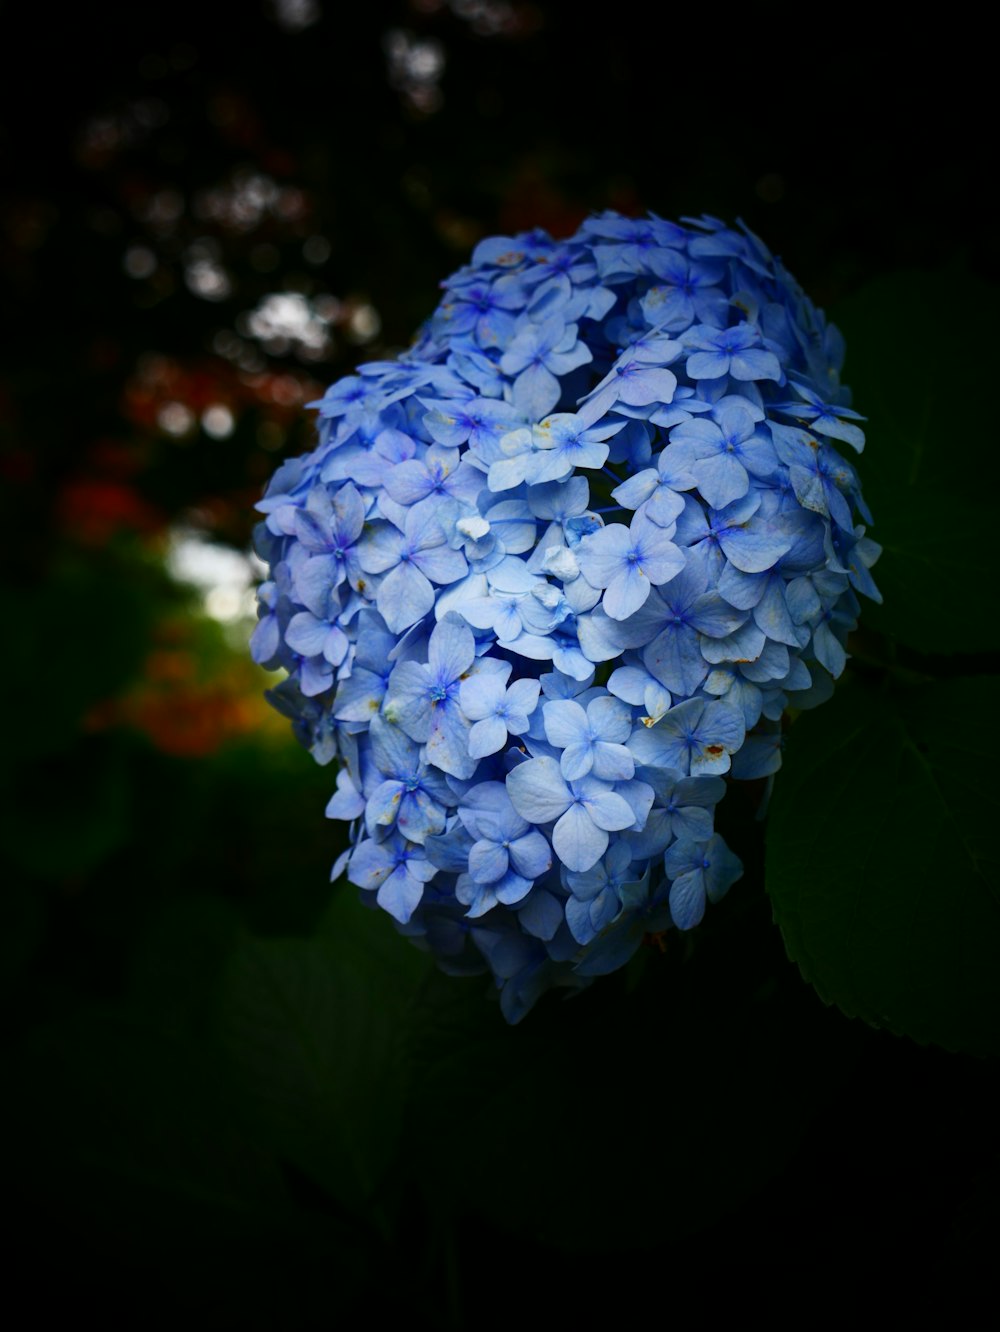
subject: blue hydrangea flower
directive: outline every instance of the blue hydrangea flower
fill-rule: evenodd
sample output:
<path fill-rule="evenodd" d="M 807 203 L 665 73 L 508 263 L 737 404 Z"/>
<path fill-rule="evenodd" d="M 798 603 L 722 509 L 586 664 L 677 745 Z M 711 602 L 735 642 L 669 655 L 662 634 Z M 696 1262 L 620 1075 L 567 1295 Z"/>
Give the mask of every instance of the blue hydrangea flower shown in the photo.
<path fill-rule="evenodd" d="M 334 866 L 453 974 L 489 973 L 508 1021 L 519 1021 L 549 987 L 577 990 L 626 963 L 649 933 L 692 929 L 739 878 L 742 867 L 714 826 L 729 780 L 771 780 L 780 767 L 783 711 L 821 703 L 844 668 L 860 595 L 879 598 L 870 570 L 879 556 L 856 473 L 837 447 L 864 448 L 863 419 L 838 381 L 843 342 L 782 266 L 753 234 L 708 217 L 679 223 L 607 213 L 588 218 L 574 237 L 556 242 L 541 231 L 481 241 L 468 264 L 445 282 L 443 299 L 411 348 L 393 361 L 364 364 L 321 397 L 316 449 L 279 467 L 259 508 L 258 552 L 269 568 L 250 651 L 257 662 L 288 674 L 267 696 L 320 764 L 336 763 L 327 815 L 349 824 L 349 846 Z"/>

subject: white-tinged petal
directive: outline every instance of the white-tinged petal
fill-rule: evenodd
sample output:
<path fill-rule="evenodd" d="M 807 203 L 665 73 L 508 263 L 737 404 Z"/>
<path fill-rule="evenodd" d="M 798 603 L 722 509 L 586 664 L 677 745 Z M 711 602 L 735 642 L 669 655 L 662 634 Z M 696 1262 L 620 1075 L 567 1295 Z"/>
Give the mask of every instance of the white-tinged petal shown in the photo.
<path fill-rule="evenodd" d="M 609 839 L 608 833 L 595 825 L 587 810 L 582 804 L 573 803 L 556 823 L 553 833 L 553 847 L 560 860 L 569 870 L 582 871 L 590 869 L 600 859 L 607 847 Z"/>
<path fill-rule="evenodd" d="M 543 756 L 520 764 L 509 773 L 506 779 L 507 791 L 517 812 L 531 824 L 544 824 L 559 818 L 573 801 L 573 796 L 562 776 L 558 764 L 554 758 Z"/>

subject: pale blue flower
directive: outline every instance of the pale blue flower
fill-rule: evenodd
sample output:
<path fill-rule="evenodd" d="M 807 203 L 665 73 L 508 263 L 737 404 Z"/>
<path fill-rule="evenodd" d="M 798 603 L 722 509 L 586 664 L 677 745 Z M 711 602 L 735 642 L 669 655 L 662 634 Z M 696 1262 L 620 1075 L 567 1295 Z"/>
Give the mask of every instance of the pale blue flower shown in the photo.
<path fill-rule="evenodd" d="M 628 529 L 620 524 L 612 524 L 586 537 L 581 541 L 577 557 L 583 575 L 594 587 L 606 589 L 603 601 L 605 612 L 613 619 L 624 620 L 641 607 L 647 598 L 652 586 L 666 583 L 684 568 L 684 556 L 670 538 L 670 530 L 659 526 L 644 515 L 637 513 Z"/>

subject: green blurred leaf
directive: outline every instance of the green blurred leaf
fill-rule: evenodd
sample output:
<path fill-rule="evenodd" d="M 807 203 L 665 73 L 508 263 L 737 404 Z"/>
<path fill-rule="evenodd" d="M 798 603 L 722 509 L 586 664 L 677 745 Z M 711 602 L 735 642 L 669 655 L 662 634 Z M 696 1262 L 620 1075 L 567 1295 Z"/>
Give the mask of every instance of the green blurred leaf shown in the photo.
<path fill-rule="evenodd" d="M 223 1082 L 208 1050 L 157 1031 L 138 1015 L 95 1005 L 29 1033 L 15 1052 L 7 1108 L 18 1127 L 20 1173 L 31 1172 L 32 1185 L 69 1207 L 107 1218 L 138 1217 L 150 1236 L 168 1233 L 180 1223 L 201 1243 L 220 1225 L 245 1232 L 269 1228 L 287 1212 L 288 1202 L 277 1166 L 234 1126 Z"/>
<path fill-rule="evenodd" d="M 132 799 L 127 750 L 115 740 L 92 738 L 72 753 L 52 755 L 32 765 L 22 760 L 20 778 L 11 782 L 0 810 L 0 842 L 6 855 L 19 867 L 44 879 L 88 874 L 108 859 L 128 838 Z"/>
<path fill-rule="evenodd" d="M 35 1278 L 44 1260 L 69 1281 L 100 1293 L 104 1302 L 119 1299 L 132 1281 L 161 1300 L 190 1307 L 195 1323 L 205 1313 L 217 1326 L 253 1326 L 286 1316 L 290 1291 L 313 1304 L 321 1294 L 324 1314 L 334 1318 L 357 1297 L 370 1277 L 373 1254 L 368 1240 L 334 1214 L 303 1206 L 278 1159 L 244 1130 L 216 1051 L 205 1039 L 165 1032 L 137 1009 L 92 1005 L 31 1031 L 5 1058 L 4 1136 L 9 1148 L 2 1175 L 23 1256 Z"/>
<path fill-rule="evenodd" d="M 69 749 L 78 739 L 81 719 L 97 701 L 114 697 L 139 673 L 157 614 L 180 600 L 180 593 L 170 586 L 161 568 L 141 547 L 124 544 L 82 553 L 61 552 L 46 571 L 46 577 L 30 586 L 4 586 L 5 607 L 18 629 L 19 660 L 25 665 L 19 674 L 17 704 L 8 710 L 2 759 L 8 762 Z"/>
<path fill-rule="evenodd" d="M 37 886 L 12 877 L 4 886 L 2 897 L 3 924 L 0 930 L 0 985 L 7 986 L 19 978 L 37 952 L 44 936 L 48 912 L 44 896 Z"/>
<path fill-rule="evenodd" d="M 150 913 L 129 959 L 131 1002 L 164 1032 L 195 1036 L 203 1032 L 213 1013 L 216 993 L 228 955 L 240 934 L 240 915 L 232 903 L 207 894 L 166 900 Z"/>
<path fill-rule="evenodd" d="M 402 1124 L 406 1077 L 401 1047 L 401 1014 L 428 962 L 393 931 L 390 923 L 365 910 L 349 891 L 336 894 L 327 933 L 316 939 L 245 939 L 233 956 L 222 994 L 221 1033 L 250 1119 L 267 1145 L 319 1183 L 346 1208 L 371 1214 L 376 1194 L 395 1156 Z"/>
<path fill-rule="evenodd" d="M 956 270 L 943 273 L 897 273 L 876 279 L 831 313 L 846 338 L 845 380 L 852 388 L 856 408 L 867 416 L 867 446 L 858 466 L 874 522 L 871 534 L 885 549 L 874 571 L 885 605 L 864 608 L 864 622 L 925 653 L 993 651 L 1000 648 L 1000 622 L 983 598 L 983 570 L 992 567 L 994 530 L 993 495 L 997 478 L 998 418 L 985 410 L 973 376 L 956 375 L 934 350 L 940 337 L 956 339 L 966 357 L 991 346 L 996 291 Z"/>
<path fill-rule="evenodd" d="M 895 693 L 877 692 L 858 682 L 845 683 L 826 707 L 800 717 L 791 731 L 785 763 L 776 783 L 767 836 L 767 887 L 789 954 L 825 1001 L 878 1026 L 951 1049 L 983 1054 L 1000 1052 L 1000 885 L 998 881 L 996 753 L 1000 736 L 996 678 L 961 678 Z"/>
<path fill-rule="evenodd" d="M 743 1201 L 789 1161 L 813 1112 L 842 1078 L 851 1053 L 843 1024 L 813 1006 L 800 984 L 775 984 L 766 909 L 748 923 L 737 902 L 724 928 L 699 940 L 690 960 L 678 939 L 664 957 L 652 949 L 646 973 L 632 992 L 612 978 L 574 999 L 546 998 L 518 1028 L 507 1028 L 496 1006 L 483 1003 L 483 983 L 436 977 L 424 990 L 410 1030 L 422 1075 L 415 1090 L 412 1141 L 421 1145 L 416 1167 L 433 1204 L 449 1198 L 526 1239 L 605 1256 L 653 1248 L 701 1230 Z"/>

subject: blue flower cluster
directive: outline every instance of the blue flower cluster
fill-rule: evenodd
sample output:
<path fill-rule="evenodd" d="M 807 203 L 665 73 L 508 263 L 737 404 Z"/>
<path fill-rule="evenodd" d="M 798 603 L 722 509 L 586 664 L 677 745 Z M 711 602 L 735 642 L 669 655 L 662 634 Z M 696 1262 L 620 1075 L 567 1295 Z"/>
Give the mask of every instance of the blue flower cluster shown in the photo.
<path fill-rule="evenodd" d="M 879 598 L 869 571 L 878 554 L 855 472 L 836 447 L 863 448 L 864 436 L 839 380 L 842 340 L 757 237 L 708 217 L 679 223 L 607 213 L 589 218 L 571 240 L 557 242 L 543 232 L 487 239 L 444 285 L 444 298 L 411 350 L 335 383 L 319 402 L 319 440 L 314 452 L 281 465 L 259 507 L 258 551 L 270 567 L 251 648 L 256 661 L 289 674 L 269 695 L 319 762 L 339 761 L 329 816 L 351 821 L 351 847 L 334 865 L 455 974 L 493 973 L 507 1020 L 518 1021 L 548 986 L 578 987 L 623 965 L 650 933 L 693 927 L 740 875 L 742 866 L 713 828 L 724 777 L 767 778 L 779 768 L 781 714 L 822 701 L 843 669 L 860 593 Z"/>

